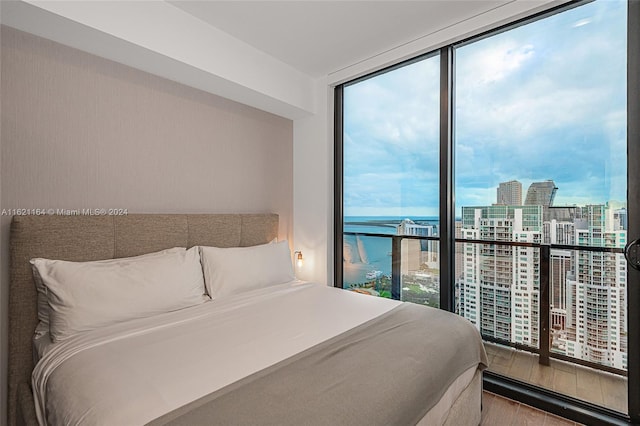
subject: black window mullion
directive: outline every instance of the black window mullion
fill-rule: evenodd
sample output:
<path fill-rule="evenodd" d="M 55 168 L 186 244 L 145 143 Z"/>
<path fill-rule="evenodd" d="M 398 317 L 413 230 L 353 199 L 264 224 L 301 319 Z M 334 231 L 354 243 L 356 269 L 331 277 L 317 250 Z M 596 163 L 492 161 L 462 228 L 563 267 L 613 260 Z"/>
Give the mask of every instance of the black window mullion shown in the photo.
<path fill-rule="evenodd" d="M 454 54 L 452 46 L 440 49 L 440 163 L 439 228 L 440 296 L 440 308 L 451 312 L 455 311 L 454 289 L 455 265 L 455 226 L 453 165 L 454 161 L 453 138 L 453 90 Z"/>
<path fill-rule="evenodd" d="M 343 232 L 343 226 L 344 222 L 343 213 L 343 131 L 343 98 L 344 85 L 340 85 L 335 88 L 334 97 L 335 97 L 334 104 L 334 287 L 343 288 L 343 243 L 344 239 Z"/>
<path fill-rule="evenodd" d="M 401 283 L 402 280 L 401 275 L 401 263 L 402 237 L 400 236 L 392 236 L 392 279 L 391 298 L 397 300 L 401 300 L 402 296 Z"/>
<path fill-rule="evenodd" d="M 629 218 L 627 236 L 627 242 L 640 237 L 640 175 L 640 123 L 637 118 L 640 114 L 640 59 L 640 0 L 629 0 L 628 5 L 627 42 L 628 51 L 627 58 L 627 158 L 628 165 L 627 170 L 627 205 Z M 628 412 L 633 424 L 640 424 L 640 272 L 627 266 L 628 319 Z"/>
<path fill-rule="evenodd" d="M 455 198 L 454 175 L 454 87 L 455 47 L 474 41 L 583 4 L 590 0 L 573 0 L 564 4 L 440 49 L 440 162 L 439 167 L 440 191 L 439 200 L 440 308 L 455 312 Z M 629 269 L 628 284 L 628 352 L 629 362 L 628 373 L 629 395 L 628 416 L 548 390 L 490 373 L 485 378 L 485 386 L 490 385 L 500 393 L 571 419 L 598 424 L 617 424 L 630 421 L 640 424 L 640 301 L 640 273 Z M 628 115 L 628 210 L 630 219 L 640 216 L 640 155 L 640 121 L 630 119 L 639 116 L 640 99 L 637 95 L 640 91 L 640 0 L 628 0 Z M 343 123 L 343 84 L 335 89 L 335 142 L 334 165 L 335 169 L 334 208 L 334 268 L 335 286 L 343 287 Z M 354 80 L 346 85 L 390 71 L 420 59 L 415 58 L 408 61 Z M 640 236 L 639 220 L 630 220 L 627 238 L 631 240 Z"/>

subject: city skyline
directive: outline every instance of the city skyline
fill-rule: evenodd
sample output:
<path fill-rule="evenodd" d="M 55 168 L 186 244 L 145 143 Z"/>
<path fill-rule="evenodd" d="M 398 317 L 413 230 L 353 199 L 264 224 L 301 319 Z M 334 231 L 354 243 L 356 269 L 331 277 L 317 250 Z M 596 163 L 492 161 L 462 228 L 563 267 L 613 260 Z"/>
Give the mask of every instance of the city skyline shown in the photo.
<path fill-rule="evenodd" d="M 627 369 L 626 267 L 622 253 L 613 253 L 552 249 L 550 255 L 549 283 L 552 350 L 568 356 L 621 369 Z M 476 325 L 483 335 L 538 348 L 540 306 L 541 264 L 539 250 L 533 247 L 516 247 L 487 244 L 463 243 L 456 253 L 456 263 L 463 267 L 456 269 L 457 299 L 457 312 Z M 626 232 L 623 218 L 610 207 L 599 205 L 577 208 L 575 218 L 544 220 L 546 206 L 538 205 L 513 206 L 494 205 L 463 208 L 462 238 L 554 244 L 591 245 L 622 248 L 625 244 Z"/>
<path fill-rule="evenodd" d="M 456 111 L 455 146 L 456 216 L 463 206 L 492 203 L 498 183 L 518 179 L 526 189 L 532 182 L 553 179 L 559 188 L 555 205 L 577 205 L 598 204 L 610 201 L 624 202 L 626 198 L 626 41 L 625 37 L 626 9 L 624 2 L 596 2 L 456 48 Z M 433 57 L 345 87 L 345 120 L 344 211 L 346 216 L 437 216 L 439 191 L 438 125 L 439 56 Z"/>
<path fill-rule="evenodd" d="M 557 353 L 622 370 L 627 369 L 626 264 L 623 254 L 603 251 L 572 250 L 565 246 L 590 246 L 622 249 L 626 242 L 626 210 L 603 204 L 558 209 L 551 205 L 553 182 L 542 182 L 534 187 L 543 203 L 518 205 L 498 204 L 464 207 L 462 220 L 456 223 L 456 236 L 476 241 L 456 244 L 455 264 L 456 312 L 470 320 L 485 336 L 531 347 L 539 347 L 540 292 L 542 268 L 539 248 L 532 246 L 508 246 L 506 242 L 526 242 L 536 244 L 562 244 L 562 248 L 551 248 L 549 263 L 549 307 L 551 350 Z M 346 285 L 384 297 L 390 297 L 391 275 L 390 239 L 359 234 L 345 239 L 344 277 Z M 402 288 L 401 300 L 437 307 L 440 284 L 438 242 L 407 238 L 403 243 L 399 259 Z M 394 226 L 395 235 L 432 237 L 438 228 L 432 221 L 417 223 L 409 219 L 404 219 Z M 369 222 L 371 227 L 388 227 L 391 221 L 378 220 Z M 498 240 L 506 244 L 481 243 L 476 240 Z M 367 275 L 352 281 L 357 270 Z"/>
<path fill-rule="evenodd" d="M 548 180 L 540 182 L 531 182 L 525 193 L 528 199 L 523 199 L 522 194 L 522 184 L 517 180 L 513 180 L 506 182 L 500 182 L 491 201 L 486 203 L 472 206 L 459 206 L 460 209 L 485 205 L 523 206 L 528 205 L 539 205 L 547 207 L 565 207 L 569 208 L 582 207 L 593 205 L 602 205 L 617 209 L 626 208 L 626 201 L 612 200 L 606 200 L 602 202 L 582 204 L 564 205 L 556 205 L 554 199 L 558 189 L 553 180 Z M 349 215 L 345 214 L 344 218 L 389 218 L 393 220 L 398 220 L 415 218 L 420 219 L 426 219 L 432 221 L 439 221 L 438 215 L 427 216 L 423 215 Z M 514 197 L 514 193 L 518 194 L 520 202 L 512 202 L 513 198 L 507 199 L 507 193 L 512 192 L 511 197 Z M 457 215 L 455 219 L 458 221 L 462 220 L 462 215 Z M 549 199 L 544 202 L 537 202 L 541 201 L 540 197 Z M 540 191 L 550 191 L 543 195 Z M 548 189 L 543 188 L 548 184 Z M 514 184 L 518 187 L 514 189 Z"/>

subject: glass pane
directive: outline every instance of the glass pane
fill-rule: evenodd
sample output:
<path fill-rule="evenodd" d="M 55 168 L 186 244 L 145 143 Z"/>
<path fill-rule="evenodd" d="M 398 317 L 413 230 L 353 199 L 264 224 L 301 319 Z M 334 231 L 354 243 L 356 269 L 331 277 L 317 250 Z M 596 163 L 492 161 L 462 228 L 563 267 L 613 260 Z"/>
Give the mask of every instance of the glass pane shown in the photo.
<path fill-rule="evenodd" d="M 551 250 L 551 280 L 550 284 L 551 312 L 551 350 L 556 353 L 623 370 L 627 370 L 627 337 L 626 262 L 623 254 L 595 252 L 580 250 Z"/>
<path fill-rule="evenodd" d="M 626 269 L 620 252 L 626 242 L 627 217 L 626 212 L 626 0 L 597 0 L 456 48 L 455 90 L 456 228 L 459 238 L 534 243 L 529 247 L 458 243 L 456 253 L 457 309 L 491 339 L 496 339 L 512 347 L 489 345 L 494 361 L 491 370 L 620 411 L 626 411 L 626 288 Z M 539 346 L 540 277 L 549 273 L 549 307 L 550 335 L 551 366 L 541 366 L 532 351 L 513 350 Z M 541 271 L 539 243 L 552 245 L 548 271 Z M 572 246 L 613 249 L 589 251 Z"/>
<path fill-rule="evenodd" d="M 401 300 L 438 308 L 440 300 L 439 247 L 439 242 L 426 240 L 414 239 L 403 239 L 401 247 Z"/>
<path fill-rule="evenodd" d="M 483 337 L 488 340 L 535 348 L 539 348 L 539 311 L 540 249 L 530 247 L 514 247 L 505 245 L 470 243 L 456 243 L 456 263 L 461 266 L 461 271 L 457 284 L 457 312 L 472 322 L 480 331 Z M 465 235 L 487 232 L 487 226 L 480 231 L 465 229 Z"/>
<path fill-rule="evenodd" d="M 392 244 L 392 238 L 376 237 L 364 235 L 352 235 L 345 233 L 344 237 L 343 262 L 343 288 L 356 290 L 360 292 L 391 298 L 391 276 L 392 260 L 391 256 Z M 345 230 L 350 229 L 345 226 Z"/>
<path fill-rule="evenodd" d="M 344 235 L 343 285 L 373 288 L 382 296 L 390 297 L 391 258 L 392 238 L 373 237 L 366 234 L 438 236 L 439 187 L 439 57 L 434 55 L 344 87 L 343 181 Z M 417 301 L 425 302 L 422 291 L 413 292 L 420 284 L 408 284 L 409 290 L 402 292 Z M 421 271 L 419 267 L 406 275 L 413 276 Z"/>

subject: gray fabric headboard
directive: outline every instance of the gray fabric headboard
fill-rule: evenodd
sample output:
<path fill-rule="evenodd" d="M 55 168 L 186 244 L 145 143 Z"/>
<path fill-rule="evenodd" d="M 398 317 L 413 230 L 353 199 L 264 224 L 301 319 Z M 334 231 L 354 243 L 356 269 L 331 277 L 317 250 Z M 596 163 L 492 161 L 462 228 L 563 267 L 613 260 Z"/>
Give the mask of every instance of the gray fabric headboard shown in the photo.
<path fill-rule="evenodd" d="M 197 245 L 224 247 L 249 246 L 266 243 L 278 237 L 278 214 L 134 214 L 118 216 L 14 216 L 11 224 L 10 241 L 10 282 L 9 293 L 8 424 L 14 426 L 16 422 L 18 388 L 30 383 L 33 366 L 32 338 L 37 322 L 36 302 L 37 298 L 29 260 L 35 257 L 76 261 L 85 261 L 134 256 L 173 247 L 191 247 Z"/>

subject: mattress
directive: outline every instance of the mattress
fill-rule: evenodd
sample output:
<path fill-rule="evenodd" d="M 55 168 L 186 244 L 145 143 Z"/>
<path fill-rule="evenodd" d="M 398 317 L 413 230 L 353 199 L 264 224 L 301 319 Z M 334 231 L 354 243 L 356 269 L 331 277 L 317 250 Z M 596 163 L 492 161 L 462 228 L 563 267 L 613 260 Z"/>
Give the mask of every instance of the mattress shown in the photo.
<path fill-rule="evenodd" d="M 210 301 L 193 307 L 148 318 L 139 319 L 76 335 L 57 344 L 36 344 L 40 358 L 31 376 L 38 421 L 43 424 L 144 424 L 202 397 L 355 328 L 394 309 L 402 302 L 357 294 L 313 283 L 294 282 L 264 288 Z M 477 368 L 471 368 L 455 378 L 440 400 L 423 419 L 429 424 L 441 424 L 451 405 L 472 380 Z"/>

